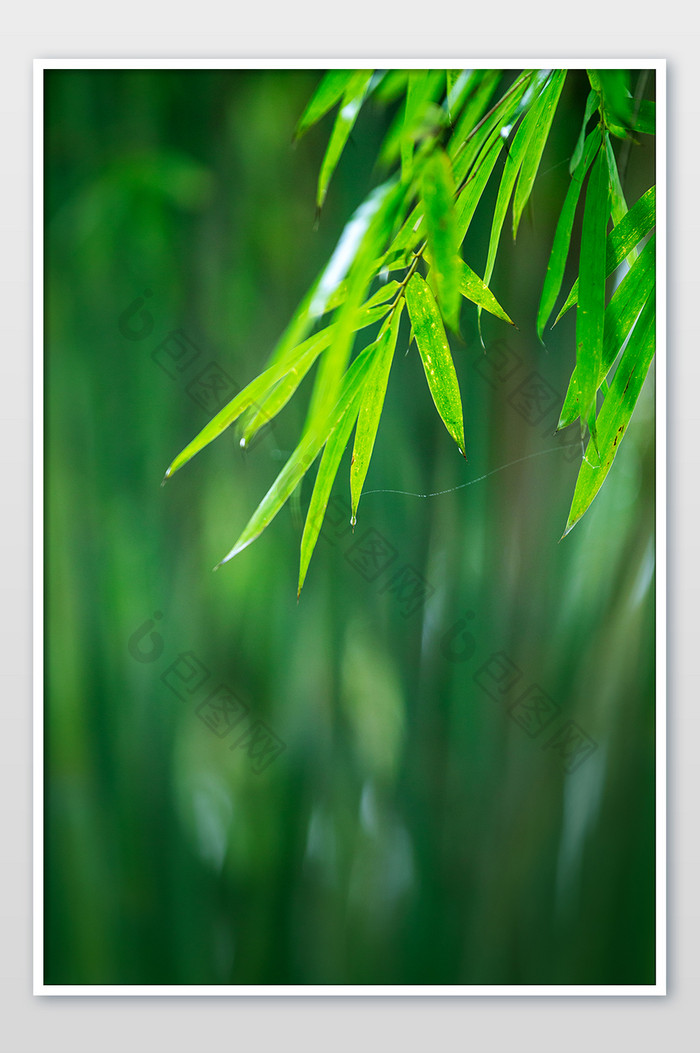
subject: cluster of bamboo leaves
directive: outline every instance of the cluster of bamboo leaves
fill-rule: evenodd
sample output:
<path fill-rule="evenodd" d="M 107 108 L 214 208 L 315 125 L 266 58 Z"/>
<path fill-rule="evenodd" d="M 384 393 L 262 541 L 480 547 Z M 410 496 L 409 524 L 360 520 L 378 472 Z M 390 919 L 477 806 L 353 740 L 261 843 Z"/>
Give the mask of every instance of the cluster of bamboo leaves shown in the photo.
<path fill-rule="evenodd" d="M 314 365 L 316 372 L 305 424 L 297 446 L 222 563 L 234 558 L 263 532 L 320 457 L 301 542 L 299 592 L 302 588 L 342 456 L 354 432 L 350 485 L 353 526 L 378 430 L 403 312 L 407 314 L 435 407 L 461 454 L 466 450 L 461 394 L 447 332 L 458 334 L 462 300 L 490 313 L 506 324 L 514 324 L 489 288 L 510 201 L 514 239 L 529 200 L 567 76 L 566 70 L 525 70 L 514 76 L 494 69 L 461 70 L 334 70 L 326 72 L 297 124 L 296 139 L 333 110 L 337 111 L 318 179 L 317 206 L 320 211 L 335 170 L 362 106 L 371 97 L 381 103 L 399 102 L 378 159 L 386 176 L 350 218 L 330 259 L 295 312 L 262 373 L 225 406 L 171 463 L 166 480 L 234 422 L 239 422 L 242 446 L 283 409 Z M 654 190 L 653 186 L 628 210 L 611 138 L 634 143 L 640 134 L 654 134 L 654 105 L 630 90 L 630 73 L 622 70 L 590 70 L 590 91 L 570 167 L 571 181 L 558 221 L 537 318 L 540 341 L 561 291 L 577 207 L 585 185 L 578 277 L 556 319 L 576 306 L 576 363 L 561 412 L 560 429 L 578 420 L 587 441 L 565 533 L 582 517 L 605 479 L 627 427 L 655 349 L 655 301 Z M 462 249 L 473 215 L 501 157 L 501 172 L 483 277 L 463 258 Z M 356 336 L 371 326 L 377 336 L 353 356 Z M 620 273 L 623 264 L 627 271 L 607 303 L 607 278 Z"/>

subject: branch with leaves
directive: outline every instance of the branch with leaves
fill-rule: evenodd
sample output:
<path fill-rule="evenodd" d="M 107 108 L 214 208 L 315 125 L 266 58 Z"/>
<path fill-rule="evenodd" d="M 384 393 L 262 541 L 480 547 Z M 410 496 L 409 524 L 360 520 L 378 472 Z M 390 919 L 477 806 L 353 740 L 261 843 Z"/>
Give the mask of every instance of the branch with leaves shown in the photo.
<path fill-rule="evenodd" d="M 510 326 L 514 324 L 489 287 L 510 203 L 514 239 L 532 191 L 566 78 L 566 70 L 524 70 L 506 84 L 507 72 L 491 70 L 331 70 L 324 75 L 296 127 L 296 139 L 337 107 L 337 112 L 318 178 L 317 209 L 322 209 L 332 177 L 361 109 L 368 98 L 399 105 L 378 154 L 387 177 L 351 216 L 331 257 L 294 314 L 263 371 L 226 405 L 170 464 L 164 482 L 232 424 L 239 422 L 242 446 L 283 409 L 314 364 L 318 368 L 300 441 L 222 564 L 244 551 L 267 527 L 321 456 L 301 541 L 299 592 L 303 585 L 344 451 L 355 431 L 350 477 L 353 526 L 374 446 L 405 307 L 435 407 L 461 454 L 466 456 L 462 401 L 447 333 L 458 334 L 462 300 L 475 304 L 480 333 L 483 309 Z M 565 534 L 580 520 L 605 480 L 628 425 L 655 350 L 655 194 L 652 186 L 628 209 L 611 139 L 623 139 L 625 147 L 654 132 L 654 103 L 632 92 L 629 70 L 589 70 L 590 90 L 570 168 L 571 181 L 559 216 L 537 316 L 540 341 L 561 292 L 578 205 L 585 188 L 578 276 L 554 323 L 576 307 L 576 362 L 561 412 L 559 429 L 580 421 L 582 440 L 589 440 L 579 472 Z M 476 208 L 504 152 L 483 280 L 461 254 Z M 366 328 L 379 325 L 378 335 L 353 357 L 356 337 Z M 608 277 L 626 270 L 610 299 L 606 293 Z"/>

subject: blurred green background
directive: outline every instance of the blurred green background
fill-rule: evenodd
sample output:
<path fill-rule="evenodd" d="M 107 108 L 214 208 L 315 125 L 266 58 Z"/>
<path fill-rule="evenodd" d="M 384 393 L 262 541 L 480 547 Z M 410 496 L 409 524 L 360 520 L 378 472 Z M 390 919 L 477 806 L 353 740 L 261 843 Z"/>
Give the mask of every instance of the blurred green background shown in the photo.
<path fill-rule="evenodd" d="M 241 450 L 232 428 L 161 489 L 164 468 L 227 397 L 257 375 L 299 300 L 328 257 L 348 217 L 378 177 L 373 163 L 393 107 L 365 106 L 332 184 L 318 230 L 313 230 L 315 180 L 331 124 L 328 117 L 292 150 L 293 127 L 319 77 L 319 71 L 54 70 L 46 73 L 46 551 L 45 982 L 57 984 L 638 984 L 654 982 L 655 932 L 654 490 L 653 389 L 649 381 L 610 477 L 581 524 L 560 544 L 580 458 L 575 429 L 552 435 L 574 358 L 573 312 L 541 349 L 535 334 L 536 309 L 587 90 L 583 72 L 570 72 L 527 218 L 514 247 L 506 234 L 492 286 L 520 332 L 484 316 L 485 355 L 477 339 L 475 311 L 465 306 L 455 357 L 464 401 L 468 464 L 457 453 L 435 412 L 416 351 L 397 353 L 366 490 L 441 491 L 494 474 L 434 499 L 366 492 L 353 535 L 349 532 L 347 454 L 301 599 L 296 601 L 299 540 L 313 475 L 255 545 L 213 574 L 298 440 L 310 381 L 250 451 Z M 653 144 L 634 146 L 625 187 L 631 202 L 653 181 Z M 493 187 L 464 244 L 467 261 L 483 274 Z"/>

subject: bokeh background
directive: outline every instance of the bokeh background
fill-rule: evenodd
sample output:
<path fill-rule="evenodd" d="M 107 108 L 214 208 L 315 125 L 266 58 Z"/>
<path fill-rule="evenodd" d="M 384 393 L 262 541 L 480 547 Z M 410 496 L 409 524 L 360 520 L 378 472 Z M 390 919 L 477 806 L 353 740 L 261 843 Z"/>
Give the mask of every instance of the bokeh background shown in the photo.
<path fill-rule="evenodd" d="M 255 545 L 213 574 L 295 444 L 304 419 L 309 382 L 250 450 L 241 450 L 232 428 L 161 489 L 164 468 L 230 394 L 258 374 L 297 303 L 330 254 L 349 215 L 378 178 L 374 160 L 393 107 L 365 106 L 332 184 L 318 229 L 314 229 L 315 182 L 331 118 L 291 148 L 294 126 L 320 71 L 53 70 L 45 73 L 46 491 L 45 982 L 53 984 L 644 984 L 654 982 L 655 932 L 654 485 L 653 382 L 651 377 L 608 480 L 581 524 L 560 544 L 580 458 L 576 429 L 553 435 L 575 354 L 573 312 L 540 347 L 534 318 L 587 89 L 583 72 L 570 72 L 532 200 L 515 247 L 506 233 L 492 285 L 520 331 L 483 316 L 486 355 L 477 339 L 475 310 L 465 305 L 455 356 L 464 401 L 468 464 L 460 457 L 435 412 L 415 349 L 396 358 L 366 490 L 448 494 L 426 499 L 388 492 L 365 493 L 354 535 L 348 524 L 348 451 L 300 602 L 296 598 L 299 540 L 313 475 Z M 653 143 L 644 141 L 631 152 L 625 188 L 631 202 L 653 181 Z M 493 186 L 464 244 L 467 261 L 484 270 Z"/>

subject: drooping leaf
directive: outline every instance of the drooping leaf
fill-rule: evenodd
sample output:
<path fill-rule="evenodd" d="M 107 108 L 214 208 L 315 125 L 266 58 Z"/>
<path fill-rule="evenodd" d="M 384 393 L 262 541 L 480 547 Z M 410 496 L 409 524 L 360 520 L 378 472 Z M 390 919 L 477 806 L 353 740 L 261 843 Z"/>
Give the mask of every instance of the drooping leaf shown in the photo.
<path fill-rule="evenodd" d="M 424 70 L 416 69 L 409 71 L 403 125 L 401 130 L 400 143 L 402 174 L 402 180 L 407 183 L 412 177 L 414 144 L 424 120 L 428 106 L 441 92 L 444 81 L 444 71 Z"/>
<path fill-rule="evenodd" d="M 431 394 L 439 415 L 463 456 L 466 456 L 462 405 L 457 377 L 449 346 L 437 304 L 427 284 L 418 273 L 414 273 L 406 287 L 405 298 L 416 341 Z"/>
<path fill-rule="evenodd" d="M 337 474 L 341 459 L 349 440 L 350 434 L 357 418 L 363 391 L 358 390 L 345 409 L 327 439 L 319 467 L 307 514 L 300 547 L 300 564 L 297 597 L 301 592 L 311 558 L 318 538 L 330 495 L 333 483 Z M 371 381 L 369 376 L 365 383 Z"/>
<path fill-rule="evenodd" d="M 232 548 L 217 566 L 224 564 L 241 552 L 259 536 L 279 512 L 294 491 L 305 474 L 312 465 L 331 432 L 360 391 L 372 365 L 374 349 L 372 345 L 359 354 L 345 375 L 339 398 L 335 405 L 325 418 L 306 430 L 299 444 L 291 455 Z"/>
<path fill-rule="evenodd" d="M 538 337 L 542 342 L 545 325 L 551 314 L 561 287 L 569 251 L 571 237 L 576 210 L 582 186 L 593 159 L 600 146 L 600 137 L 598 131 L 594 129 L 588 136 L 578 164 L 573 174 L 557 225 L 537 316 L 537 329 Z"/>
<path fill-rule="evenodd" d="M 304 133 L 327 114 L 340 100 L 349 86 L 356 71 L 352 70 L 333 69 L 326 71 L 300 118 L 295 129 L 294 137 L 297 141 Z"/>
<path fill-rule="evenodd" d="M 654 354 L 655 344 L 655 298 L 650 297 L 632 332 L 598 417 L 598 436 L 599 466 L 590 465 L 585 457 L 581 465 L 565 531 L 563 537 L 567 535 L 585 513 L 605 480 L 627 429 Z"/>
<path fill-rule="evenodd" d="M 332 343 L 325 353 L 316 377 L 307 419 L 307 423 L 324 416 L 328 408 L 335 403 L 340 382 L 348 362 L 356 329 L 356 311 L 375 276 L 373 265 L 382 248 L 390 240 L 405 198 L 402 187 L 397 180 L 389 180 L 372 193 L 356 215 L 360 235 L 355 241 L 354 254 L 348 276 L 348 289 L 346 299 L 337 312 L 337 326 Z"/>
<path fill-rule="evenodd" d="M 606 230 L 609 216 L 609 178 L 606 150 L 600 149 L 593 164 L 587 189 L 582 229 L 579 272 L 580 284 L 576 323 L 576 365 L 582 416 L 588 418 L 594 406 L 601 366 L 605 307 Z"/>
<path fill-rule="evenodd" d="M 425 212 L 426 235 L 437 286 L 439 302 L 444 320 L 453 331 L 458 329 L 459 289 L 456 262 L 458 246 L 454 203 L 455 191 L 451 163 L 443 150 L 436 150 L 424 167 L 421 188 L 421 194 Z"/>
<path fill-rule="evenodd" d="M 249 444 L 255 434 L 275 417 L 288 402 L 312 366 L 317 356 L 332 343 L 338 326 L 334 323 L 321 332 L 316 357 L 307 356 L 298 362 L 255 407 L 242 432 L 241 445 L 245 446 Z M 360 330 L 381 321 L 389 311 L 389 307 L 376 300 L 376 296 L 383 296 L 385 291 L 383 288 L 375 297 L 371 297 L 357 312 L 355 323 L 356 332 Z M 391 285 L 398 288 L 398 282 L 392 282 Z"/>
<path fill-rule="evenodd" d="M 322 208 L 330 181 L 355 123 L 370 84 L 373 70 L 359 70 L 354 73 L 343 94 L 342 100 L 321 166 L 318 180 L 317 197 L 317 208 Z"/>
<path fill-rule="evenodd" d="M 566 70 L 555 70 L 534 107 L 537 114 L 533 131 L 527 143 L 514 194 L 513 209 L 513 236 L 515 239 L 523 210 L 529 199 L 537 173 L 566 77 Z"/>
<path fill-rule="evenodd" d="M 598 105 L 598 95 L 594 90 L 590 90 L 587 100 L 581 130 L 573 153 L 570 161 L 569 170 L 570 176 L 577 169 L 584 154 L 584 150 L 587 139 L 586 130 L 589 122 Z"/>
<path fill-rule="evenodd" d="M 398 303 L 390 323 L 377 341 L 376 360 L 365 388 L 359 413 L 351 465 L 350 476 L 352 517 L 355 521 L 363 486 L 370 463 L 384 402 L 387 386 L 397 340 L 403 303 Z"/>
<path fill-rule="evenodd" d="M 504 140 L 497 130 L 496 130 L 480 155 L 463 183 L 458 198 L 457 236 L 458 250 L 461 245 L 468 231 L 475 211 L 481 199 L 497 160 L 504 146 Z"/>
<path fill-rule="evenodd" d="M 630 253 L 639 242 L 650 233 L 655 224 L 655 187 L 650 187 L 629 210 L 618 224 L 608 233 L 606 252 L 606 278 L 610 275 Z M 556 318 L 554 326 L 571 307 L 578 302 L 579 282 L 577 278 L 567 299 Z"/>
<path fill-rule="evenodd" d="M 515 325 L 491 291 L 471 268 L 463 260 L 457 259 L 457 271 L 459 283 L 459 291 L 464 297 L 486 310 L 493 315 L 511 325 Z"/>
<path fill-rule="evenodd" d="M 655 285 L 655 237 L 651 236 L 638 258 L 615 291 L 605 311 L 605 316 L 602 361 L 598 387 L 602 387 L 634 323 L 649 297 L 653 296 Z M 561 412 L 557 430 L 567 427 L 580 416 L 580 396 L 576 368 L 574 368 Z"/>

